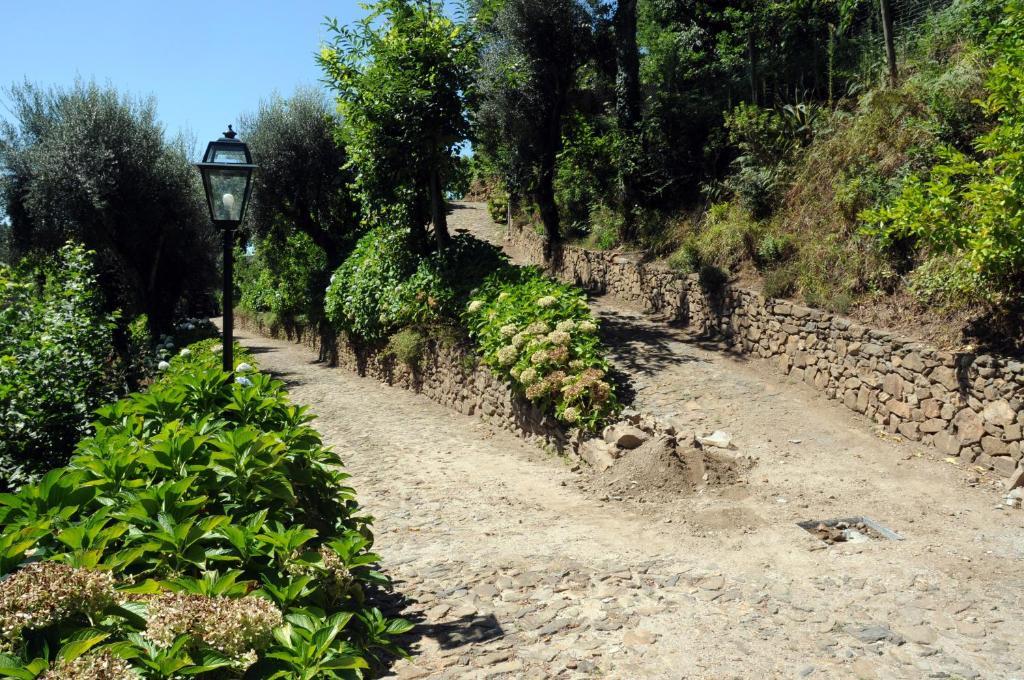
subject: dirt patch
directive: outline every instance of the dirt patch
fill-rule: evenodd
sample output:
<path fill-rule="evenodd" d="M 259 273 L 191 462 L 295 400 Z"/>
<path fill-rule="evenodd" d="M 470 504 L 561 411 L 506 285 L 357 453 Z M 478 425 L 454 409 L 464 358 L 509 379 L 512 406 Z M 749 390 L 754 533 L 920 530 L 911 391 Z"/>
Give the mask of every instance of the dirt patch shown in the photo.
<path fill-rule="evenodd" d="M 676 438 L 662 435 L 650 439 L 634 450 L 624 452 L 613 466 L 602 472 L 594 473 L 591 486 L 596 491 L 614 498 L 641 496 L 647 502 L 670 499 L 693 494 L 699 491 L 724 488 L 741 483 L 745 465 L 742 458 L 687 446 L 678 446 Z"/>

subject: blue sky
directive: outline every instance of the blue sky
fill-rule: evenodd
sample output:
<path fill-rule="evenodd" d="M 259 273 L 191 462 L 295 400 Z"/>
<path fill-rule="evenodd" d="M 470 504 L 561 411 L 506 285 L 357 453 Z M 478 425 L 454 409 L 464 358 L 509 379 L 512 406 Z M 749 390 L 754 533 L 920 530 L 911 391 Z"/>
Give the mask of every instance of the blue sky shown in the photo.
<path fill-rule="evenodd" d="M 156 96 L 159 115 L 170 134 L 189 129 L 200 147 L 218 135 L 243 112 L 255 110 L 259 101 L 275 92 L 288 96 L 298 85 L 316 85 L 320 74 L 313 58 L 325 33 L 322 24 L 324 15 L 336 17 L 345 24 L 364 15 L 356 0 L 249 0 L 233 3 L 174 0 L 159 2 L 152 0 L 18 0 L 6 4 L 0 26 L 0 88 L 26 79 L 42 85 L 71 85 L 77 77 L 115 85 L 121 92 Z M 0 115 L 10 117 L 6 97 L 0 94 Z"/>

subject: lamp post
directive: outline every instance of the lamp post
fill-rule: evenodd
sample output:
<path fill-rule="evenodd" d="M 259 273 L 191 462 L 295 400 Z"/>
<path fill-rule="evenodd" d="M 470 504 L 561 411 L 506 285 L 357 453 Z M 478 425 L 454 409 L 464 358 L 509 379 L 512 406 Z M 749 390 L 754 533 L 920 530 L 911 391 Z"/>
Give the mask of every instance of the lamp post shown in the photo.
<path fill-rule="evenodd" d="M 230 124 L 227 130 L 220 139 L 209 143 L 202 161 L 195 164 L 200 171 L 211 219 L 223 231 L 223 367 L 226 372 L 233 372 L 233 252 L 234 230 L 241 221 L 250 196 L 252 173 L 255 168 L 248 146 L 237 138 Z"/>

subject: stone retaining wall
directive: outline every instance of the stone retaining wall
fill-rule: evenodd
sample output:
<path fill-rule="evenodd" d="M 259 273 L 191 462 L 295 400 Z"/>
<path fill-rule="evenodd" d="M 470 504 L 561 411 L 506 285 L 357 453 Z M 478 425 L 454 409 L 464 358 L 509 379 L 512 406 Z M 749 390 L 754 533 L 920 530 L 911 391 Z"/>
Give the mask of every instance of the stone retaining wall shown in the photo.
<path fill-rule="evenodd" d="M 488 422 L 530 441 L 536 441 L 567 453 L 575 452 L 575 444 L 558 421 L 512 391 L 508 385 L 478 361 L 471 349 L 460 345 L 431 339 L 426 342 L 422 357 L 415 368 L 411 368 L 386 351 L 360 348 L 341 337 L 322 338 L 316 333 L 300 328 L 271 327 L 260 319 L 236 310 L 236 322 L 240 328 L 278 339 L 286 339 L 309 347 L 330 363 L 391 385 L 420 393 L 434 401 L 467 415 L 476 415 Z"/>
<path fill-rule="evenodd" d="M 552 273 L 593 292 L 607 294 L 661 316 L 667 321 L 688 326 L 702 335 L 725 339 L 733 351 L 771 361 L 780 372 L 807 383 L 886 428 L 889 432 L 933 445 L 944 454 L 1009 475 L 1013 473 L 1022 457 L 1022 426 L 1024 422 L 1024 363 L 1009 357 L 945 352 L 885 331 L 868 328 L 846 318 L 780 300 L 767 299 L 757 292 L 725 286 L 712 291 L 695 275 L 678 275 L 662 265 L 640 262 L 636 256 L 596 251 L 566 244 L 562 249 Z M 509 225 L 506 239 L 509 251 L 531 262 L 543 264 L 543 240 L 528 226 Z"/>

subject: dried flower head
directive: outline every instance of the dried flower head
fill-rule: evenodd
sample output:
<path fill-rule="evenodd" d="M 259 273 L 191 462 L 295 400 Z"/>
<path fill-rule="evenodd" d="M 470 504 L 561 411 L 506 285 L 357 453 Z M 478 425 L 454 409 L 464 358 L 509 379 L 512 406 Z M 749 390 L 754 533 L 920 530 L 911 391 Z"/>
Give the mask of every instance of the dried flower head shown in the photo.
<path fill-rule="evenodd" d="M 517 327 L 513 324 L 506 324 L 501 327 L 499 332 L 503 338 L 511 338 L 517 334 Z"/>
<path fill-rule="evenodd" d="M 526 333 L 534 335 L 545 335 L 551 331 L 550 327 L 543 321 L 538 321 L 530 324 L 525 328 Z"/>
<path fill-rule="evenodd" d="M 41 680 L 139 680 L 140 675 L 135 672 L 127 661 L 106 651 L 89 653 L 71 660 L 62 660 L 41 676 Z"/>
<path fill-rule="evenodd" d="M 145 636 L 160 646 L 170 646 L 179 635 L 189 634 L 197 645 L 212 648 L 227 656 L 235 659 L 239 667 L 246 667 L 256 660 L 255 652 L 264 648 L 272 641 L 272 630 L 283 622 L 281 612 L 268 600 L 253 596 L 239 598 L 215 597 L 186 593 L 164 592 L 147 601 L 149 616 Z"/>
<path fill-rule="evenodd" d="M 539 307 L 546 308 L 553 306 L 556 302 L 556 298 L 552 296 L 545 296 L 538 299 L 536 303 Z"/>
<path fill-rule="evenodd" d="M 557 365 L 562 365 L 568 361 L 569 355 L 569 349 L 563 346 L 556 346 L 548 351 L 548 359 L 553 363 Z"/>
<path fill-rule="evenodd" d="M 555 330 L 547 335 L 547 339 L 555 345 L 564 345 L 568 344 L 571 338 L 570 334 L 567 331 Z"/>
<path fill-rule="evenodd" d="M 484 305 L 484 301 L 474 300 L 469 303 L 468 308 L 468 313 L 477 313 Z"/>
<path fill-rule="evenodd" d="M 535 365 L 539 365 L 543 363 L 548 360 L 548 352 L 544 350 L 539 350 L 534 352 L 530 358 L 531 364 Z"/>
<path fill-rule="evenodd" d="M 288 573 L 294 575 L 308 575 L 314 577 L 321 587 L 323 592 L 331 602 L 337 603 L 348 593 L 355 579 L 341 558 L 333 549 L 326 545 L 320 547 L 318 553 L 320 560 L 320 565 L 296 561 L 291 562 L 287 568 Z M 293 556 L 293 560 L 297 560 L 300 553 L 296 552 Z"/>
<path fill-rule="evenodd" d="M 519 332 L 513 336 L 511 341 L 512 345 L 518 349 L 522 349 L 529 341 L 531 336 L 527 333 L 523 332 Z"/>
<path fill-rule="evenodd" d="M 545 396 L 548 392 L 549 386 L 546 381 L 540 381 L 529 386 L 526 390 L 525 395 L 530 400 L 535 400 Z"/>
<path fill-rule="evenodd" d="M 117 601 L 114 578 L 110 572 L 82 569 L 51 561 L 44 561 L 27 565 L 0 583 L 0 636 L 9 640 L 18 639 L 23 629 L 39 629 L 78 616 L 90 616 L 97 615 Z"/>
<path fill-rule="evenodd" d="M 577 327 L 581 332 L 588 333 L 595 333 L 598 329 L 597 324 L 591 321 L 587 320 L 579 323 Z"/>

